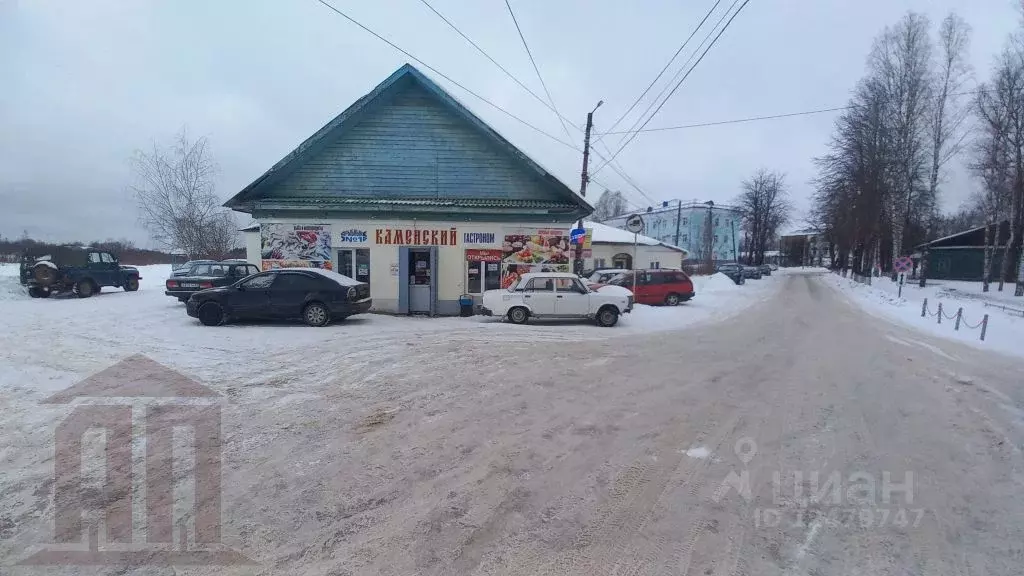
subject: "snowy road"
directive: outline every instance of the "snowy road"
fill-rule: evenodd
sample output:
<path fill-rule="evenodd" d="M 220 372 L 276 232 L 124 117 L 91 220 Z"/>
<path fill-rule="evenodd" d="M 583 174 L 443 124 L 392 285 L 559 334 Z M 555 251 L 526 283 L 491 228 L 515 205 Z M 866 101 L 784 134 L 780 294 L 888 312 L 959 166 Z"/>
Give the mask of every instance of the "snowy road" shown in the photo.
<path fill-rule="evenodd" d="M 446 333 L 387 330 L 321 331 L 344 347 L 351 337 L 356 353 L 298 362 L 290 344 L 266 351 L 258 369 L 229 355 L 246 346 L 263 349 L 270 330 L 294 332 L 300 340 L 312 332 L 304 328 L 240 327 L 228 351 L 211 340 L 170 345 L 156 334 L 138 333 L 142 343 L 163 342 L 156 358 L 210 383 L 229 398 L 225 423 L 223 540 L 260 564 L 258 568 L 180 570 L 188 574 L 533 574 L 732 575 L 1019 574 L 1024 561 L 1024 363 L 934 338 L 866 315 L 811 275 L 775 275 L 780 290 L 765 290 L 767 301 L 727 321 L 674 332 L 634 333 L 625 338 L 598 337 L 580 326 L 577 339 L 564 339 L 554 326 L 483 332 L 476 325 Z M 47 488 L 36 488 L 52 470 L 50 429 L 60 415 L 52 410 L 6 418 L 2 432 L 15 438 L 2 446 L 7 541 L 0 540 L 1 566 L 49 538 L 52 520 Z M 64 352 L 61 361 L 94 365 L 80 341 L 102 343 L 121 339 L 104 334 L 63 333 L 49 344 Z M 69 384 L 44 364 L 6 390 L 36 390 L 51 377 L 55 391 Z M 16 363 L 33 353 L 7 343 L 7 361 Z M 6 568 L 15 574 L 42 574 L 40 569 Z"/>

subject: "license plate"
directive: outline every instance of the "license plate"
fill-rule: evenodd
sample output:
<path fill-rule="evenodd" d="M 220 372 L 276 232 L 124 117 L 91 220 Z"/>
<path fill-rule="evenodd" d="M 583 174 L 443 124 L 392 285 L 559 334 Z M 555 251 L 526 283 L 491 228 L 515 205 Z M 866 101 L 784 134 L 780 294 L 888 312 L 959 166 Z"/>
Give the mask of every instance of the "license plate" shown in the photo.
<path fill-rule="evenodd" d="M 183 288 L 199 288 L 201 284 L 195 283 L 183 283 L 179 285 Z"/>

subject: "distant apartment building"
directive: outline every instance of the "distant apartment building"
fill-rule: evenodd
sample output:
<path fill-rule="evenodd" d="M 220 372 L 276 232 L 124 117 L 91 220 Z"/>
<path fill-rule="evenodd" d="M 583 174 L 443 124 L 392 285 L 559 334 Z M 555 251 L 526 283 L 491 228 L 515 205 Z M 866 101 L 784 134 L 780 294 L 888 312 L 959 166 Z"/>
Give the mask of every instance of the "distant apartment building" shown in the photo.
<path fill-rule="evenodd" d="M 648 208 L 646 212 L 633 212 L 641 215 L 644 221 L 644 229 L 641 233 L 665 243 L 685 249 L 689 253 L 685 264 L 693 264 L 702 261 L 706 254 L 706 247 L 710 247 L 712 261 L 735 262 L 740 248 L 741 230 L 740 212 L 736 207 L 698 202 L 663 202 L 659 208 Z M 604 224 L 625 230 L 625 222 L 631 213 L 607 220 Z"/>

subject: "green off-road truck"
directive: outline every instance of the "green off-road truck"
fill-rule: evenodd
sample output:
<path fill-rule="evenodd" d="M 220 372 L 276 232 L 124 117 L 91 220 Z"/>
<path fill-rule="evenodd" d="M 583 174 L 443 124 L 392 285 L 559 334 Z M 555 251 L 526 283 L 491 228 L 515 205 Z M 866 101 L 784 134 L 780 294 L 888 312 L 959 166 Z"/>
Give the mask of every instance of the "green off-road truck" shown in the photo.
<path fill-rule="evenodd" d="M 137 268 L 129 266 L 121 266 L 117 258 L 108 252 L 87 247 L 71 246 L 62 246 L 37 254 L 26 253 L 22 256 L 20 268 L 20 279 L 22 284 L 28 287 L 29 295 L 34 298 L 45 298 L 58 293 L 71 292 L 81 298 L 87 298 L 98 292 L 105 286 L 121 287 L 126 291 L 137 291 L 141 277 Z"/>

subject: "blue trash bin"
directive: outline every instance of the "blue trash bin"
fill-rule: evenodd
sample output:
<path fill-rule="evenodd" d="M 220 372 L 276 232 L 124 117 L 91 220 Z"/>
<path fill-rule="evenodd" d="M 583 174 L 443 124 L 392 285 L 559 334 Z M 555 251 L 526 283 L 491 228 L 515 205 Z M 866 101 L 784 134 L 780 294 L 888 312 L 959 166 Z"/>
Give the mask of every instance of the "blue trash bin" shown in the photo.
<path fill-rule="evenodd" d="M 467 294 L 462 294 L 459 299 L 460 307 L 460 317 L 468 317 L 474 315 L 474 301 L 472 296 Z"/>

